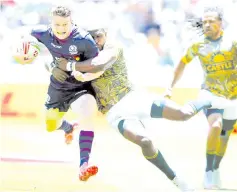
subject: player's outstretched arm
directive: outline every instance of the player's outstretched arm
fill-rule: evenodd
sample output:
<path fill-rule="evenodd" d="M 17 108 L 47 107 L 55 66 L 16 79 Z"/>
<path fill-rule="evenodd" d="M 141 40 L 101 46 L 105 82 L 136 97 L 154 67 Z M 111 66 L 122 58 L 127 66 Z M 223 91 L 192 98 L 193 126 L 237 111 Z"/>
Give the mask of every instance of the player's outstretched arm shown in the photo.
<path fill-rule="evenodd" d="M 36 58 L 38 55 L 40 51 L 39 44 L 38 40 L 32 36 L 28 35 L 27 35 L 20 37 L 15 41 L 14 42 L 11 47 L 12 52 L 12 56 L 17 63 L 24 64 L 29 64 L 33 62 Z"/>
<path fill-rule="evenodd" d="M 176 84 L 181 78 L 185 69 L 186 65 L 182 60 L 181 60 L 175 69 L 173 79 L 170 87 L 173 88 Z"/>
<path fill-rule="evenodd" d="M 75 64 L 75 69 L 76 71 L 85 72 L 95 73 L 106 70 L 109 67 L 117 60 L 117 56 L 119 52 L 119 50 L 114 42 L 110 41 L 110 43 L 106 42 L 104 45 L 103 49 L 99 52 L 98 48 L 94 41 L 94 40 L 91 35 L 87 35 L 86 38 L 86 40 L 84 41 L 86 49 L 85 56 L 89 59 L 82 62 L 79 62 Z M 95 47 L 96 45 L 96 51 L 95 49 L 94 45 Z"/>
<path fill-rule="evenodd" d="M 171 96 L 172 89 L 181 78 L 186 67 L 186 65 L 192 61 L 196 55 L 197 51 L 197 46 L 198 45 L 194 44 L 190 47 L 189 47 L 185 55 L 184 55 L 175 69 L 173 78 L 171 82 L 171 84 L 167 91 L 167 95 L 164 96 L 168 97 L 172 97 Z"/>
<path fill-rule="evenodd" d="M 64 58 L 60 58 L 57 62 L 57 66 L 62 69 L 64 70 L 73 71 L 73 74 L 75 78 L 79 81 L 85 82 L 86 81 L 91 81 L 95 79 L 100 77 L 104 72 L 105 70 L 116 62 L 117 58 L 117 49 L 114 47 L 107 47 L 99 53 L 96 57 L 82 62 L 69 62 L 65 59 Z M 87 73 L 82 73 L 82 72 L 86 72 Z"/>

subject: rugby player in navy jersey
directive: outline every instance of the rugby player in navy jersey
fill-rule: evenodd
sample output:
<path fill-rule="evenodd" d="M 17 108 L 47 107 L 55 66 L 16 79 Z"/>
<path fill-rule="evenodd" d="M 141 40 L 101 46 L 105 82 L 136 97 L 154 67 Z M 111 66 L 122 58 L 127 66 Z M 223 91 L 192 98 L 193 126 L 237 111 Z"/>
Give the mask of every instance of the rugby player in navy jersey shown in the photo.
<path fill-rule="evenodd" d="M 50 83 L 48 89 L 48 97 L 45 104 L 46 108 L 46 129 L 50 132 L 57 130 L 64 130 L 65 134 L 65 141 L 67 144 L 71 143 L 73 136 L 73 131 L 76 127 L 77 123 L 73 124 L 70 123 L 63 118 L 65 114 L 70 108 L 77 113 L 78 117 L 77 121 L 80 123 L 81 130 L 79 135 L 80 157 L 80 171 L 79 178 L 84 181 L 85 181 L 91 176 L 96 174 L 98 170 L 98 166 L 89 166 L 88 163 L 91 151 L 94 134 L 95 119 L 97 112 L 97 106 L 92 87 L 90 82 L 83 82 L 76 80 L 72 74 L 73 69 L 72 69 L 74 61 L 83 61 L 93 58 L 98 55 L 99 50 L 91 35 L 86 31 L 81 29 L 74 24 L 71 17 L 71 10 L 66 7 L 58 6 L 51 11 L 51 25 L 37 28 L 32 30 L 30 37 L 25 36 L 23 41 L 33 44 L 41 43 L 46 46 L 53 58 L 53 62 L 47 65 L 47 69 L 51 72 Z M 12 56 L 21 63 L 30 63 L 35 59 L 26 54 L 18 54 Z M 56 66 L 56 61 L 61 59 L 63 58 L 67 60 L 68 71 L 64 71 Z"/>

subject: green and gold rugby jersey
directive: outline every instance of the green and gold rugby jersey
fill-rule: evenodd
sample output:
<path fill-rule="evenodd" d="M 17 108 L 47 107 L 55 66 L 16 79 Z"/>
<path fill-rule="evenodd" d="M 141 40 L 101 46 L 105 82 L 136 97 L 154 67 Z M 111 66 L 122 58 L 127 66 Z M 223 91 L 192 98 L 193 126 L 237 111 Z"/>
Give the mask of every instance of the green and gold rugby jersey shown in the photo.
<path fill-rule="evenodd" d="M 226 34 L 222 33 L 221 37 L 216 40 L 211 40 L 205 36 L 199 41 L 193 44 L 188 49 L 185 55 L 182 60 L 185 64 L 189 63 L 196 55 L 198 57 L 201 63 L 203 69 L 205 73 L 205 80 L 203 86 L 204 89 L 208 90 L 214 94 L 218 96 L 224 97 L 228 99 L 237 99 L 237 42 L 232 38 Z"/>
<path fill-rule="evenodd" d="M 127 70 L 124 57 L 123 50 L 122 48 L 113 43 L 114 44 L 107 44 L 105 45 L 103 50 L 109 49 L 113 49 L 117 54 L 117 59 L 115 63 L 111 66 L 98 78 L 92 81 L 92 85 L 96 93 L 96 97 L 99 109 L 102 113 L 104 113 L 108 112 L 110 108 L 120 101 L 131 89 L 131 85 L 128 78 Z"/>

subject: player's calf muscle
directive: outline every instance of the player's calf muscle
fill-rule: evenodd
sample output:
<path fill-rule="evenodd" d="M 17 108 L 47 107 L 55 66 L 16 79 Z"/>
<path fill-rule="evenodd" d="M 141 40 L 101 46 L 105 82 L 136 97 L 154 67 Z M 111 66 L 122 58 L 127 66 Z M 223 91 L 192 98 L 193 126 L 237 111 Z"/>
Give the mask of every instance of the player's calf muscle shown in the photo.
<path fill-rule="evenodd" d="M 54 119 L 46 119 L 46 129 L 48 132 L 52 132 L 56 130 L 57 128 L 58 130 L 58 121 Z"/>
<path fill-rule="evenodd" d="M 232 131 L 229 131 L 225 134 L 227 135 L 221 136 L 220 140 L 219 145 L 216 151 L 216 155 L 223 156 L 224 156 L 224 155 L 226 151 L 229 139 L 229 137 Z"/>
<path fill-rule="evenodd" d="M 221 133 L 219 147 L 217 149 L 216 154 L 220 156 L 224 156 L 224 155 L 226 151 L 229 139 L 230 136 L 233 131 L 235 122 L 237 121 L 235 120 L 229 120 L 223 119 L 223 127 Z"/>

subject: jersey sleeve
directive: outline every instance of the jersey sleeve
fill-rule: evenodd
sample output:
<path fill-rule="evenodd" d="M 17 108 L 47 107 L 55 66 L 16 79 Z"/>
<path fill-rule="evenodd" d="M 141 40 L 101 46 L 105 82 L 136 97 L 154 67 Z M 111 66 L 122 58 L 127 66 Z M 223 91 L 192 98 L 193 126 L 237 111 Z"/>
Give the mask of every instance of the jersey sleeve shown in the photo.
<path fill-rule="evenodd" d="M 189 47 L 185 53 L 186 54 L 182 57 L 181 61 L 186 64 L 190 63 L 197 55 L 198 50 L 198 46 L 197 44 L 193 44 L 193 45 Z"/>
<path fill-rule="evenodd" d="M 89 34 L 84 38 L 83 42 L 84 40 L 84 55 L 85 59 L 89 59 L 93 58 L 97 56 L 99 52 L 99 50 L 95 42 L 90 34 Z"/>
<path fill-rule="evenodd" d="M 44 44 L 45 41 L 47 41 L 49 32 L 47 27 L 45 26 L 41 26 L 43 27 L 37 27 L 32 29 L 31 34 L 31 36 L 35 37 L 38 41 Z"/>

